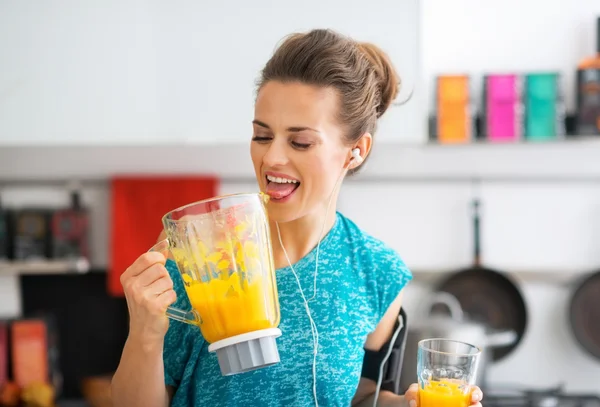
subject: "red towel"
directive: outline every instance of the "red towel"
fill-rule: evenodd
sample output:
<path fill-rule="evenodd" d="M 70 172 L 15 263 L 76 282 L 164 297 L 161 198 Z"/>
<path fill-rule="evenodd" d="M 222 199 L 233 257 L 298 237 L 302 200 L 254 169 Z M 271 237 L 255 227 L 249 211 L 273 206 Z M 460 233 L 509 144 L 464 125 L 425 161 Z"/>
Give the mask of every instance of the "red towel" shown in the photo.
<path fill-rule="evenodd" d="M 156 242 L 159 235 L 163 229 L 161 219 L 167 212 L 186 204 L 216 196 L 219 185 L 218 179 L 213 177 L 189 177 L 185 176 L 169 177 L 157 177 L 140 176 L 136 177 L 114 177 L 111 183 L 111 210 L 110 257 L 108 275 L 108 293 L 115 296 L 123 296 L 123 289 L 120 282 L 120 276 L 139 256 L 149 250 Z"/>

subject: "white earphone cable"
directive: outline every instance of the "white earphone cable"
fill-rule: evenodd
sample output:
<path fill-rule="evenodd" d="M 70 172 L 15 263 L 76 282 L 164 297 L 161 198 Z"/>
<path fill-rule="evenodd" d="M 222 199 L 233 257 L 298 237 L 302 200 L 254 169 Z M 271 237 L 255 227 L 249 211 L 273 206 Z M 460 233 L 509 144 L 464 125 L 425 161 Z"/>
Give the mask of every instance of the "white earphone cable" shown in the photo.
<path fill-rule="evenodd" d="M 311 332 L 313 337 L 313 363 L 312 367 L 313 379 L 313 394 L 315 401 L 315 406 L 318 407 L 318 402 L 316 390 L 316 360 L 318 352 L 318 331 L 315 324 L 310 311 L 307 300 L 305 296 L 298 276 L 291 262 L 283 244 L 279 227 L 278 223 L 276 221 L 276 226 L 278 234 L 279 241 L 287 261 L 294 276 L 298 285 L 299 290 L 301 295 L 304 302 L 306 312 L 308 316 L 311 328 Z"/>
<path fill-rule="evenodd" d="M 323 219 L 321 230 L 317 244 L 315 264 L 313 295 L 308 301 L 303 290 L 298 276 L 294 268 L 283 243 L 278 222 L 275 222 L 279 242 L 289 266 L 296 280 L 305 308 L 309 321 L 313 338 L 313 362 L 312 366 L 313 380 L 313 394 L 315 402 L 315 406 L 318 407 L 318 401 L 316 389 L 316 380 L 317 376 L 316 369 L 316 363 L 318 352 L 319 334 L 315 323 L 312 317 L 308 302 L 316 298 L 317 290 L 317 284 L 318 264 L 320 244 L 322 240 L 328 213 L 332 202 L 332 199 L 338 186 L 349 168 L 352 159 L 343 169 L 334 186 L 330 195 L 328 203 Z M 357 154 L 360 158 L 360 149 Z M 355 161 L 357 157 L 353 154 Z M 381 369 L 385 363 L 386 358 L 383 363 Z M 377 400 L 378 395 L 377 393 L 375 400 Z"/>
<path fill-rule="evenodd" d="M 322 225 L 320 233 L 316 251 L 315 268 L 313 286 L 313 296 L 307 300 L 310 302 L 316 298 L 317 290 L 317 281 L 319 258 L 319 252 L 321 240 L 322 240 L 327 218 L 328 213 L 332 202 L 332 199 L 338 186 L 344 175 L 348 170 L 348 166 L 345 166 L 331 192 L 324 216 L 323 217 Z"/>
<path fill-rule="evenodd" d="M 377 403 L 383 379 L 383 369 L 391 354 L 393 349 L 393 346 L 398 336 L 404 325 L 403 317 L 398 316 L 399 326 L 394 333 L 390 341 L 390 345 L 385 356 L 380 365 L 378 376 L 378 382 L 377 380 L 376 390 L 373 403 L 373 407 L 377 407 Z"/>

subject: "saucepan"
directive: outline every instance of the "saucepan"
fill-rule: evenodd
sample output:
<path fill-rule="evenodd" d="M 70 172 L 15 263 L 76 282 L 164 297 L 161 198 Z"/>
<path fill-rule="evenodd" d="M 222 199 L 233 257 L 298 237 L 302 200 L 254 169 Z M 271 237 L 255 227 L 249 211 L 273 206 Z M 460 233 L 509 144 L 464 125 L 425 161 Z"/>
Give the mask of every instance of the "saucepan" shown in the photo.
<path fill-rule="evenodd" d="M 451 294 L 444 292 L 435 292 L 422 303 L 420 311 L 413 319 L 413 323 L 408 326 L 406 347 L 401 374 L 401 389 L 405 392 L 409 385 L 417 380 L 416 366 L 417 362 L 417 345 L 420 340 L 430 338 L 447 338 L 467 342 L 480 348 L 482 352 L 476 382 L 481 387 L 485 387 L 485 376 L 486 368 L 492 356 L 490 351 L 497 347 L 509 346 L 517 340 L 517 333 L 512 330 L 494 330 L 481 323 L 469 320 L 464 315 L 460 302 Z M 437 305 L 444 305 L 450 315 L 431 312 Z"/>

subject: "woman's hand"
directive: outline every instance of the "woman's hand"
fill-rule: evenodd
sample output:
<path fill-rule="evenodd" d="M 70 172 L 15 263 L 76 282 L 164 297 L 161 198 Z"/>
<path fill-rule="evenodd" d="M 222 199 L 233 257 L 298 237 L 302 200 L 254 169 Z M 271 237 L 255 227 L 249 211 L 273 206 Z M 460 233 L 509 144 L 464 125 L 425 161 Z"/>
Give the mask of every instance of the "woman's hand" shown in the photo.
<path fill-rule="evenodd" d="M 405 394 L 405 401 L 409 407 L 419 407 L 418 400 L 418 384 L 411 384 Z M 479 387 L 474 386 L 471 395 L 471 407 L 482 407 L 480 402 L 483 398 L 483 393 Z"/>
<path fill-rule="evenodd" d="M 120 279 L 123 286 L 130 317 L 130 336 L 140 343 L 151 345 L 162 342 L 168 329 L 168 320 L 166 316 L 166 308 L 176 301 L 176 294 L 173 288 L 173 283 L 165 267 L 166 257 L 159 252 L 149 252 L 142 255 L 122 274 Z"/>

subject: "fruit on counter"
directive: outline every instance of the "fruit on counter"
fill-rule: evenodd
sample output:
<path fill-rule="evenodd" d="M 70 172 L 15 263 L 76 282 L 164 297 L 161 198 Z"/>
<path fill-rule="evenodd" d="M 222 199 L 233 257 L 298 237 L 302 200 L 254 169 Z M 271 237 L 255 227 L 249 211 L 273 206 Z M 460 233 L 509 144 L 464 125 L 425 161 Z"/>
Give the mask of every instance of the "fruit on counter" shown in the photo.
<path fill-rule="evenodd" d="M 7 382 L 0 390 L 0 406 L 7 407 L 15 407 L 19 405 L 21 392 L 19 386 L 14 382 Z"/>
<path fill-rule="evenodd" d="M 55 393 L 53 387 L 48 384 L 44 383 L 32 383 L 24 388 L 21 395 L 21 399 L 23 402 L 25 407 L 54 407 Z"/>

